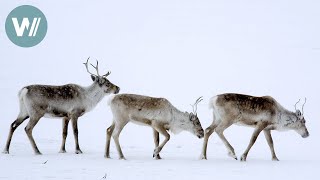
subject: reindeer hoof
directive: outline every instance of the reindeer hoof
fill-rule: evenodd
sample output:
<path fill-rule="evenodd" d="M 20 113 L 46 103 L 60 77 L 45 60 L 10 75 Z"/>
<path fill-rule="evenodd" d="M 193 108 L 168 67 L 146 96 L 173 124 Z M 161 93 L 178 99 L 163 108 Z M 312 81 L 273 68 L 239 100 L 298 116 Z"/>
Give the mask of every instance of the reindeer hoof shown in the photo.
<path fill-rule="evenodd" d="M 246 156 L 244 155 L 242 155 L 240 161 L 244 162 L 245 160 L 246 162 Z"/>
<path fill-rule="evenodd" d="M 9 151 L 7 150 L 5 150 L 1 153 L 5 154 L 9 154 Z"/>
<path fill-rule="evenodd" d="M 34 153 L 36 154 L 34 155 L 41 155 L 43 154 L 39 151 Z"/>
<path fill-rule="evenodd" d="M 207 160 L 207 157 L 205 155 L 201 155 L 199 159 L 202 160 Z"/>
<path fill-rule="evenodd" d="M 155 149 L 153 154 L 153 158 L 156 159 L 161 159 L 160 155 L 159 154 L 159 150 L 157 149 Z"/>
<path fill-rule="evenodd" d="M 119 160 L 126 160 L 126 158 L 124 157 L 119 157 Z"/>
<path fill-rule="evenodd" d="M 272 161 L 278 161 L 280 160 L 276 157 L 274 157 L 273 156 Z"/>
<path fill-rule="evenodd" d="M 159 154 L 157 155 L 153 155 L 153 157 L 155 160 L 159 160 L 162 159 Z"/>
<path fill-rule="evenodd" d="M 154 158 L 160 154 L 158 153 L 162 150 L 159 148 L 155 148 L 153 154 L 153 158 Z"/>
<path fill-rule="evenodd" d="M 154 152 L 153 157 L 155 159 L 161 159 L 159 155 L 160 154 L 155 154 Z"/>
<path fill-rule="evenodd" d="M 162 159 L 159 153 L 156 157 L 156 159 Z"/>
<path fill-rule="evenodd" d="M 66 153 L 66 150 L 60 150 L 59 153 Z"/>
<path fill-rule="evenodd" d="M 74 152 L 77 154 L 82 154 L 83 152 L 79 149 Z"/>
<path fill-rule="evenodd" d="M 229 156 L 236 160 L 238 160 L 237 156 L 233 153 L 229 152 L 228 155 Z"/>

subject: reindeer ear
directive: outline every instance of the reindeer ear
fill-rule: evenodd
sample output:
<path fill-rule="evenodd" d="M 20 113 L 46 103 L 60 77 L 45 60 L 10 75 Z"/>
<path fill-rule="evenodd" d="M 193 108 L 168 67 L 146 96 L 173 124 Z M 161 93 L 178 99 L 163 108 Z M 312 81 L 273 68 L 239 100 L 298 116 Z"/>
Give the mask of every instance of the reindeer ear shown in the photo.
<path fill-rule="evenodd" d="M 301 117 L 302 114 L 300 110 L 296 110 L 296 115 L 299 117 Z"/>
<path fill-rule="evenodd" d="M 192 120 L 192 118 L 194 114 L 191 112 L 190 114 L 189 112 L 189 118 L 191 122 Z"/>
<path fill-rule="evenodd" d="M 92 81 L 96 81 L 97 79 L 97 77 L 93 75 L 91 75 L 91 77 Z"/>

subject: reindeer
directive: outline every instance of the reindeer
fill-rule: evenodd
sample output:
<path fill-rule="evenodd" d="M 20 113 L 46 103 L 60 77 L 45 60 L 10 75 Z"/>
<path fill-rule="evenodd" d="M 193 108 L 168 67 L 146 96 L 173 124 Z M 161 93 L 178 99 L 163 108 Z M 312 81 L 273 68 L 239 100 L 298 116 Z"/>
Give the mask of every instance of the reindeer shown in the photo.
<path fill-rule="evenodd" d="M 153 155 L 154 159 L 161 159 L 159 153 L 171 137 L 167 131 L 169 130 L 176 134 L 184 130 L 190 132 L 200 138 L 204 137 L 204 132 L 197 116 L 196 109 L 197 104 L 202 100 L 199 98 L 194 105 L 194 113 L 182 112 L 175 108 L 166 98 L 157 98 L 131 94 L 121 94 L 109 99 L 109 103 L 113 116 L 113 123 L 107 130 L 105 156 L 106 158 L 110 158 L 109 152 L 111 135 L 113 138 L 119 155 L 119 159 L 125 159 L 119 143 L 119 136 L 124 126 L 130 121 L 142 125 L 151 126 L 153 129 L 155 147 Z M 165 136 L 165 140 L 159 145 L 159 133 Z"/>
<path fill-rule="evenodd" d="M 260 132 L 263 131 L 267 142 L 271 151 L 272 160 L 278 161 L 274 148 L 273 141 L 271 134 L 271 130 L 294 130 L 304 138 L 308 137 L 309 133 L 306 127 L 303 113 L 303 109 L 306 99 L 302 107 L 302 112 L 296 109 L 296 105 L 300 100 L 295 104 L 295 108 L 296 112 L 292 112 L 287 110 L 279 104 L 276 100 L 269 96 L 257 97 L 238 94 L 222 94 L 211 98 L 209 105 L 213 110 L 213 122 L 205 131 L 202 153 L 200 158 L 207 159 L 206 153 L 208 140 L 211 134 L 215 131 L 223 142 L 228 150 L 228 155 L 237 160 L 237 157 L 234 151 L 234 149 L 227 140 L 223 134 L 224 130 L 233 124 L 246 125 L 255 128 L 248 146 L 241 157 L 241 161 L 246 161 L 247 156 L 249 151 L 255 142 Z"/>
<path fill-rule="evenodd" d="M 84 64 L 88 73 L 90 74 L 93 82 L 89 87 L 84 87 L 74 84 L 69 84 L 60 86 L 38 85 L 32 85 L 22 88 L 19 93 L 20 112 L 16 120 L 11 124 L 9 133 L 5 148 L 3 153 L 8 154 L 11 141 L 13 134 L 17 127 L 27 119 L 30 118 L 29 122 L 25 128 L 26 133 L 29 139 L 35 154 L 41 154 L 36 144 L 32 134 L 33 129 L 39 121 L 41 117 L 58 118 L 63 118 L 63 124 L 62 143 L 60 153 L 66 153 L 65 146 L 68 128 L 68 124 L 71 118 L 76 147 L 75 154 L 83 153 L 82 152 L 79 146 L 78 137 L 78 126 L 77 124 L 78 118 L 91 110 L 102 100 L 105 95 L 110 94 L 116 94 L 119 92 L 120 88 L 110 82 L 107 78 L 110 74 L 109 72 L 103 75 L 99 75 L 98 60 L 96 66 L 90 65 L 95 68 L 97 74 L 94 74 L 89 71 L 88 63 L 89 59 Z"/>

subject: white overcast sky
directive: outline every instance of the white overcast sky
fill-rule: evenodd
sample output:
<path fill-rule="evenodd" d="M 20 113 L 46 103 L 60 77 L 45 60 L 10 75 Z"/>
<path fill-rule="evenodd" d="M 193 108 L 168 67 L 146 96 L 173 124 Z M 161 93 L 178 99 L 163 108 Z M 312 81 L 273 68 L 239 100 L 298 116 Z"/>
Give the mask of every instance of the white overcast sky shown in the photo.
<path fill-rule="evenodd" d="M 30 48 L 21 48 L 10 42 L 5 33 L 4 25 L 6 17 L 12 9 L 21 5 L 22 1 L 6 0 L 0 2 L 0 52 L 1 56 L 0 85 L 1 112 L 5 117 L 4 121 L 8 124 L 15 118 L 18 110 L 17 93 L 23 86 L 31 84 L 50 84 L 57 85 L 69 83 L 75 83 L 85 86 L 90 84 L 91 80 L 82 63 L 89 56 L 100 61 L 101 72 L 112 71 L 109 80 L 121 87 L 121 92 L 136 93 L 167 98 L 181 110 L 191 110 L 190 104 L 200 96 L 204 96 L 204 102 L 200 104 L 199 110 L 205 125 L 209 124 L 211 117 L 207 105 L 208 99 L 214 95 L 226 92 L 236 92 L 260 96 L 271 95 L 287 108 L 293 110 L 294 103 L 300 98 L 308 97 L 305 110 L 308 117 L 307 121 L 316 123 L 318 126 L 320 93 L 319 79 L 320 75 L 320 20 L 319 1 L 281 0 L 258 1 L 194 0 L 166 0 L 156 1 L 144 0 L 126 1 L 122 0 L 112 1 L 23 1 L 24 4 L 31 4 L 42 10 L 48 20 L 48 31 L 44 40 L 37 46 Z M 99 112 L 105 110 L 107 102 L 103 101 L 103 106 L 95 114 L 99 117 Z"/>

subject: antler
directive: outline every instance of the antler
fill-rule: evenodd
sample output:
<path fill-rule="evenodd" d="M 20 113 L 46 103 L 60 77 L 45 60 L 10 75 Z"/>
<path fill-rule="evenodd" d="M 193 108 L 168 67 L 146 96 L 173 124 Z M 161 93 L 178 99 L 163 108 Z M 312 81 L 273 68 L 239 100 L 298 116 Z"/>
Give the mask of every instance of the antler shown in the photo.
<path fill-rule="evenodd" d="M 100 76 L 99 71 L 99 67 L 98 66 L 99 64 L 97 59 L 96 62 L 96 66 L 94 66 L 94 65 L 90 63 L 90 64 L 96 71 L 97 75 L 92 73 L 89 71 L 88 62 L 90 57 L 89 56 L 86 62 L 87 63 L 83 63 L 86 67 L 88 73 L 95 76 L 101 77 L 106 77 L 112 73 L 109 71 L 105 74 L 101 76 Z"/>
<path fill-rule="evenodd" d="M 110 75 L 111 73 L 111 71 L 109 71 L 104 75 L 101 76 L 106 77 Z"/>
<path fill-rule="evenodd" d="M 296 109 L 297 111 L 296 106 L 300 101 L 300 98 L 296 104 L 295 102 L 294 108 L 295 106 L 295 111 Z"/>
<path fill-rule="evenodd" d="M 90 57 L 89 56 L 86 62 L 87 63 L 83 63 L 85 66 L 88 73 L 95 76 L 98 76 L 94 74 L 89 71 L 88 62 Z"/>
<path fill-rule="evenodd" d="M 196 114 L 197 114 L 197 107 L 198 103 L 199 103 L 203 100 L 202 97 L 203 96 L 199 97 L 195 102 L 194 105 L 191 105 L 193 109 L 193 113 Z"/>
<path fill-rule="evenodd" d="M 90 64 L 96 71 L 98 76 L 100 77 L 98 66 L 98 60 L 96 60 L 96 66 L 94 66 L 94 65 L 90 63 Z"/>
<path fill-rule="evenodd" d="M 305 101 L 302 107 L 302 114 L 304 114 L 304 105 L 305 105 L 307 100 L 305 96 Z"/>

